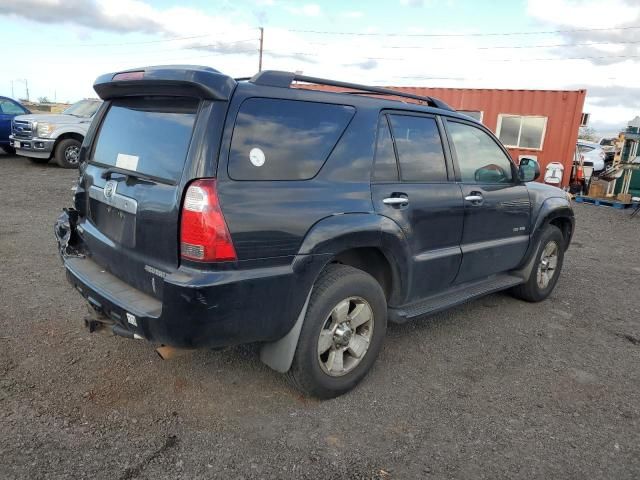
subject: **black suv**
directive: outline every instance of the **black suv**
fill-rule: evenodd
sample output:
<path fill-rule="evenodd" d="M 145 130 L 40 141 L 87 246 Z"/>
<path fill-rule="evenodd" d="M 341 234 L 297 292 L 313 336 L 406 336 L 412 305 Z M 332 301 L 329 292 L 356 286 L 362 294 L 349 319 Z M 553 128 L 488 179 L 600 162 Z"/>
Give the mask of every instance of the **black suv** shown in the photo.
<path fill-rule="evenodd" d="M 147 68 L 100 76 L 93 87 L 104 101 L 82 145 L 80 176 L 73 207 L 60 216 L 55 229 L 68 279 L 88 301 L 94 313 L 84 321 L 90 329 L 107 328 L 117 335 L 148 340 L 168 351 L 172 348 L 209 348 L 257 342 L 264 363 L 289 375 L 303 392 L 325 398 L 347 392 L 366 375 L 380 350 L 388 322 L 405 322 L 499 290 L 510 289 L 515 296 L 530 301 L 544 300 L 555 286 L 574 227 L 573 212 L 563 190 L 529 181 L 540 175 L 537 163 L 525 159 L 518 167 L 494 135 L 482 125 L 433 98 L 274 71 L 264 71 L 249 79 L 235 79 L 206 67 L 175 66 Z M 341 93 L 317 90 L 317 84 L 345 90 Z"/>

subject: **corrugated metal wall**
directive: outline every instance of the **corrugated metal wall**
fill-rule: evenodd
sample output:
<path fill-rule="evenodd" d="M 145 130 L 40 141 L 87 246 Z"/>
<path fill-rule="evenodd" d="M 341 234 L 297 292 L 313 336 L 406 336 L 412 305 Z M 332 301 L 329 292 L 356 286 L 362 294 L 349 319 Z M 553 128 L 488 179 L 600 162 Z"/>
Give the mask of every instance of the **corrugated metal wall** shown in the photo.
<path fill-rule="evenodd" d="M 429 88 L 415 87 L 388 87 L 404 92 L 435 97 L 445 102 L 457 110 L 483 111 L 482 123 L 496 133 L 498 114 L 510 114 L 540 116 L 548 117 L 542 150 L 515 148 L 508 148 L 516 162 L 520 155 L 535 155 L 540 163 L 543 179 L 545 166 L 551 162 L 559 162 L 566 166 L 562 184 L 567 186 L 587 90 L 522 90 L 476 89 Z M 324 90 L 341 91 L 337 88 L 312 86 Z"/>

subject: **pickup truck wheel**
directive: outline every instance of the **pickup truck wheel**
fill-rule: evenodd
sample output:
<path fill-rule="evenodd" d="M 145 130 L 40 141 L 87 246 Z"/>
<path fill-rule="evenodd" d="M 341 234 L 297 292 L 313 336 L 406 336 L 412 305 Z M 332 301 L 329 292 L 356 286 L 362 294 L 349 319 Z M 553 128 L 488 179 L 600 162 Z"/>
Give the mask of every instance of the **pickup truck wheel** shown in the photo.
<path fill-rule="evenodd" d="M 547 298 L 553 290 L 557 282 L 562 267 L 564 255 L 564 239 L 560 230 L 555 225 L 547 225 L 541 234 L 537 256 L 529 277 L 526 282 L 513 288 L 511 293 L 516 297 L 531 302 L 538 302 Z"/>
<path fill-rule="evenodd" d="M 8 155 L 15 155 L 16 151 L 13 147 L 7 146 L 3 146 L 5 147 L 1 147 L 5 152 Z"/>
<path fill-rule="evenodd" d="M 298 342 L 292 366 L 288 374 L 295 386 L 306 394 L 321 398 L 333 398 L 350 390 L 364 378 L 375 361 L 381 347 L 387 324 L 385 295 L 379 283 L 369 274 L 349 266 L 334 264 L 327 267 L 314 286 Z"/>
<path fill-rule="evenodd" d="M 60 141 L 56 147 L 54 156 L 58 165 L 64 168 L 77 168 L 79 163 L 79 158 L 81 142 L 72 138 L 68 138 Z"/>

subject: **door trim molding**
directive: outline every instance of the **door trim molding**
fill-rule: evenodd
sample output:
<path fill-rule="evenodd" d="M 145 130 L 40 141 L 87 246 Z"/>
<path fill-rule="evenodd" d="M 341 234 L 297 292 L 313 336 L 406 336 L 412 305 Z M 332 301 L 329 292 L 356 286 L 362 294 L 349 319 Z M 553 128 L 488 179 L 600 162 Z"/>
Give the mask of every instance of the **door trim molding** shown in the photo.
<path fill-rule="evenodd" d="M 503 246 L 512 245 L 520 243 L 527 243 L 529 240 L 529 235 L 516 235 L 516 236 L 471 243 L 463 244 L 461 246 L 462 254 L 474 252 L 486 249 L 491 249 Z"/>

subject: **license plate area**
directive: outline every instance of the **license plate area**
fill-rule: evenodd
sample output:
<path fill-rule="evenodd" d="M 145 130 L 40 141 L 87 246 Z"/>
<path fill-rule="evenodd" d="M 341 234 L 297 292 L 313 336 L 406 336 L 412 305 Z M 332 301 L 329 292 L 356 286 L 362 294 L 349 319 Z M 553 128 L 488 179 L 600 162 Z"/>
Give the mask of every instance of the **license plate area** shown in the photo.
<path fill-rule="evenodd" d="M 113 206 L 106 204 L 92 198 L 91 203 L 91 219 L 95 226 L 106 236 L 113 241 L 128 248 L 134 248 L 136 244 L 136 216 L 132 214 L 125 212 Z"/>

